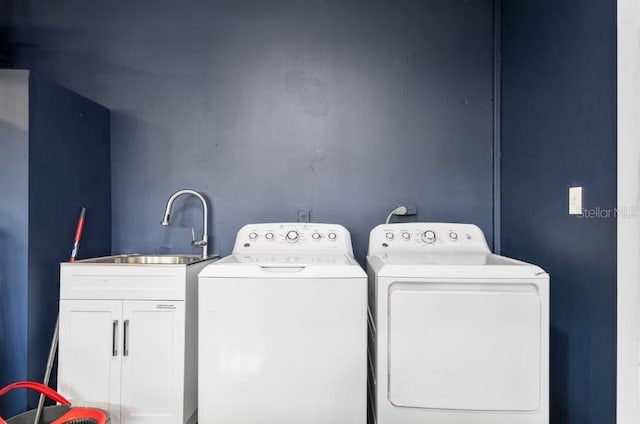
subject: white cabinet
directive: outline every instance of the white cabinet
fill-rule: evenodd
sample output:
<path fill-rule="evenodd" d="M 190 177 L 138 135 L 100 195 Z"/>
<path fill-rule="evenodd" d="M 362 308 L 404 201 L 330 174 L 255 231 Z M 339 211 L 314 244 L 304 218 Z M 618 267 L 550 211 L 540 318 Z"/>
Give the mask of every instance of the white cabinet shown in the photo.
<path fill-rule="evenodd" d="M 58 370 L 58 390 L 69 398 L 81 398 L 83 406 L 93 406 L 108 410 L 114 423 L 119 422 L 119 414 L 121 371 L 120 340 L 118 336 L 122 321 L 122 301 L 81 300 L 62 300 L 60 304 L 60 332 Z"/>
<path fill-rule="evenodd" d="M 184 389 L 184 365 L 185 361 L 184 342 L 185 329 L 184 322 L 184 302 L 124 301 L 123 306 L 123 335 L 121 397 L 121 419 L 123 423 L 140 424 L 152 422 L 158 424 L 170 424 L 178 422 L 182 408 L 181 400 Z"/>
<path fill-rule="evenodd" d="M 186 265 L 149 265 L 109 264 L 78 261 L 79 262 L 61 264 L 60 336 L 58 374 L 58 390 L 76 405 L 98 407 L 109 411 L 112 424 L 194 424 L 197 418 L 197 274 L 209 261 Z"/>

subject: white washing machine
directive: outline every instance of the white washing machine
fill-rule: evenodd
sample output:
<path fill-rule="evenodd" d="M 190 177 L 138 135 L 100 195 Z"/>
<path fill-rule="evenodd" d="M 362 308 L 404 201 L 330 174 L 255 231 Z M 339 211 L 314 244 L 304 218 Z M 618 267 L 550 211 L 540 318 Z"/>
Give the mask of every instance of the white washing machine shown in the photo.
<path fill-rule="evenodd" d="M 548 424 L 549 275 L 537 266 L 492 254 L 480 229 L 474 225 L 438 223 L 382 224 L 371 231 L 368 258 L 370 319 L 370 396 L 372 416 L 380 424 Z"/>
<path fill-rule="evenodd" d="M 341 225 L 321 224 L 278 223 L 247 225 L 239 231 L 232 254 L 205 268 L 199 275 L 199 326 L 198 395 L 200 424 L 366 424 L 367 402 L 367 280 L 365 272 L 354 260 L 349 232 Z"/>

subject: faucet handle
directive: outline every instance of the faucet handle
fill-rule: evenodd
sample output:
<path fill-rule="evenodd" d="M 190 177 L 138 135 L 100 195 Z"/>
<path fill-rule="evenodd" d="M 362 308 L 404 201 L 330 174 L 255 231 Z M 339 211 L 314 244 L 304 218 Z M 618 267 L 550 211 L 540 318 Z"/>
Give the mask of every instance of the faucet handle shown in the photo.
<path fill-rule="evenodd" d="M 192 245 L 195 247 L 201 248 L 207 246 L 208 244 L 208 242 L 205 237 L 201 240 L 196 240 L 194 227 L 191 228 L 192 234 Z"/>

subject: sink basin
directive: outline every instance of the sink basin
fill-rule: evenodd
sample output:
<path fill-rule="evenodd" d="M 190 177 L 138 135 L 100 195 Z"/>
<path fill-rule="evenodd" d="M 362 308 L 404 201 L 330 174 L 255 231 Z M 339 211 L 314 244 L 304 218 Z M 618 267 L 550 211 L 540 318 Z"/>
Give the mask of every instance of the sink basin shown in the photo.
<path fill-rule="evenodd" d="M 115 256 L 111 256 L 95 258 L 78 261 L 76 262 L 81 263 L 115 264 L 178 264 L 189 265 L 203 260 L 200 256 L 194 255 L 117 255 Z"/>

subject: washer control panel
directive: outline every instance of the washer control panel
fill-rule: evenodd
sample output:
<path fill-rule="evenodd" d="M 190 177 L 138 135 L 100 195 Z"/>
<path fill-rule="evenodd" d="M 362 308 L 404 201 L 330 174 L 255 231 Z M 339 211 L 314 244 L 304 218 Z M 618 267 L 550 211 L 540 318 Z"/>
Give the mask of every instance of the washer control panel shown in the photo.
<path fill-rule="evenodd" d="M 324 252 L 345 253 L 353 255 L 350 234 L 343 226 L 335 224 L 295 223 L 274 223 L 272 224 L 251 224 L 244 227 L 238 232 L 233 253 L 257 252 Z"/>
<path fill-rule="evenodd" d="M 413 252 L 424 252 L 428 250 L 430 253 L 458 251 L 473 253 L 489 253 L 490 251 L 481 228 L 471 224 L 445 223 L 401 223 L 399 224 L 386 224 L 377 226 L 371 231 L 369 245 L 369 255 L 394 251 Z"/>

